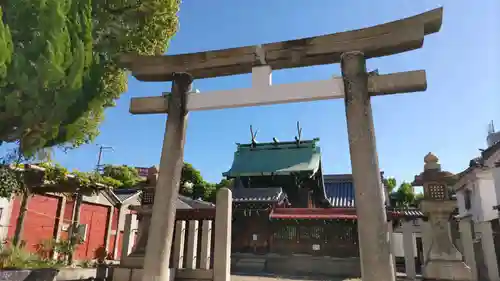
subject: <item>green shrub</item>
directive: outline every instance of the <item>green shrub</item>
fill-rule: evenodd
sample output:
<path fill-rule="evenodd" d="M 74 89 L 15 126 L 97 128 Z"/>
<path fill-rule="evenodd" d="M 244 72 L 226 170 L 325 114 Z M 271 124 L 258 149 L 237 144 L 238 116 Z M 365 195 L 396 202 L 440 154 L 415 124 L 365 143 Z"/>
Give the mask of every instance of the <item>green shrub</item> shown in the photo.
<path fill-rule="evenodd" d="M 40 268 L 57 267 L 58 265 L 55 261 L 49 260 L 45 260 L 36 254 L 32 254 L 27 251 L 22 247 L 17 247 L 7 244 L 3 244 L 0 249 L 0 269 L 26 269 L 28 268 L 33 269 Z"/>

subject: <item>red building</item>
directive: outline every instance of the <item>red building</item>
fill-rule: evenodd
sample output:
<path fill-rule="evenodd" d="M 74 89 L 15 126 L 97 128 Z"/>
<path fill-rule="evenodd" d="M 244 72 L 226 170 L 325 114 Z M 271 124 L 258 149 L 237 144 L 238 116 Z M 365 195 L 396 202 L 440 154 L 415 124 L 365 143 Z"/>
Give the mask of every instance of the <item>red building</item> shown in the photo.
<path fill-rule="evenodd" d="M 121 248 L 126 214 L 135 212 L 128 207 L 140 205 L 140 195 L 143 191 L 136 189 L 104 189 L 94 196 L 84 196 L 80 211 L 80 232 L 84 242 L 78 246 L 74 255 L 75 260 L 95 259 L 95 250 L 107 244 L 108 253 L 117 261 L 121 255 Z M 67 239 L 74 210 L 74 201 L 62 195 L 36 195 L 29 198 L 22 237 L 28 250 L 35 252 L 39 244 L 52 239 Z M 13 237 L 20 207 L 21 197 L 15 197 L 11 202 L 7 235 L 8 239 Z M 200 204 L 206 203 L 183 196 L 179 196 L 177 208 L 182 209 L 200 208 Z"/>
<path fill-rule="evenodd" d="M 107 250 L 116 258 L 120 255 L 124 218 L 126 214 L 132 212 L 128 209 L 129 205 L 139 205 L 139 190 L 120 190 L 114 192 L 110 190 L 103 190 L 94 196 L 84 196 L 80 211 L 80 232 L 84 241 L 77 248 L 74 256 L 76 260 L 93 259 L 95 255 L 95 250 L 105 245 Z M 27 211 L 22 234 L 22 239 L 30 251 L 36 251 L 39 244 L 52 239 L 67 239 L 74 210 L 74 201 L 62 195 L 45 194 L 47 195 L 36 195 L 28 199 Z M 8 239 L 13 237 L 19 213 L 21 197 L 15 197 L 11 203 L 11 212 L 8 229 Z"/>

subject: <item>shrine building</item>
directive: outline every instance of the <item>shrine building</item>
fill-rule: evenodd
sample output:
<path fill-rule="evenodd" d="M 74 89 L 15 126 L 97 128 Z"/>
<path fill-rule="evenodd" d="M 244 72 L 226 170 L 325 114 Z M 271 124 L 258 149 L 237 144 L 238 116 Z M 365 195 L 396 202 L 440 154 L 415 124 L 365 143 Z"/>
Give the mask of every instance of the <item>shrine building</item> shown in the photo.
<path fill-rule="evenodd" d="M 342 258 L 359 257 L 355 195 L 352 174 L 323 175 L 319 139 L 294 141 L 261 143 L 238 144 L 230 170 L 222 174 L 228 179 L 234 179 L 233 195 L 232 253 L 275 254 L 285 255 L 296 254 L 305 254 L 317 256 L 326 256 Z M 391 209 L 388 201 L 388 220 L 404 217 L 412 219 L 423 217 L 422 212 L 415 210 L 401 210 Z"/>

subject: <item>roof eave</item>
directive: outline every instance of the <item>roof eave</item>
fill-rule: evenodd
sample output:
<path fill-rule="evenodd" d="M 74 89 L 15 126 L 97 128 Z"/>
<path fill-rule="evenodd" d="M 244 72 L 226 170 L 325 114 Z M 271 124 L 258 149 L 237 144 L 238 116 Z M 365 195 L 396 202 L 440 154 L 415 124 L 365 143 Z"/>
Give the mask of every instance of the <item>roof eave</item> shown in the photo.
<path fill-rule="evenodd" d="M 266 172 L 256 172 L 236 173 L 232 173 L 229 171 L 225 173 L 223 173 L 223 176 L 234 178 L 239 177 L 261 176 L 287 176 L 295 174 L 308 174 L 312 173 L 312 174 L 316 173 L 318 169 L 316 168 L 317 169 L 300 170 L 286 171 Z"/>

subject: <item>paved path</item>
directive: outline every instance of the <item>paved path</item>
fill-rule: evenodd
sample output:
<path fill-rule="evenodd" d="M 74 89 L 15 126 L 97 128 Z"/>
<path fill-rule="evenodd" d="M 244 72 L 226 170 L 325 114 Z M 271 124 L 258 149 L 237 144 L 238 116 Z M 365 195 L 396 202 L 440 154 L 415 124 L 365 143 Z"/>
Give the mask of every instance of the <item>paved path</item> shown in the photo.
<path fill-rule="evenodd" d="M 232 281 L 299 281 L 303 280 L 312 281 L 327 281 L 325 280 L 332 281 L 357 281 L 361 279 L 352 279 L 336 278 L 332 279 L 331 277 L 301 277 L 279 276 L 259 276 L 237 275 L 232 275 L 231 280 Z"/>

